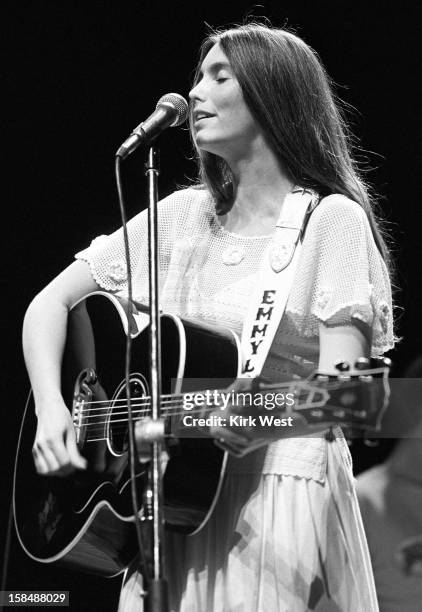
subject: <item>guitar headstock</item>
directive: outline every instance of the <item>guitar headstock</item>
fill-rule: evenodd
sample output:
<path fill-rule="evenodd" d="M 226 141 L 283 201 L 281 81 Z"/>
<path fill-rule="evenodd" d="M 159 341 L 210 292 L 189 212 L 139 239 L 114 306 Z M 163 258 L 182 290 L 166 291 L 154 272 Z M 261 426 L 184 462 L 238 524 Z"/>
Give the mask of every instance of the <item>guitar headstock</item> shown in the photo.
<path fill-rule="evenodd" d="M 311 394 L 308 401 L 299 402 L 300 407 L 298 411 L 310 425 L 316 425 L 322 423 L 329 425 L 338 425 L 348 428 L 351 432 L 357 431 L 375 431 L 379 429 L 383 415 L 387 407 L 390 393 L 388 378 L 391 362 L 388 358 L 377 358 L 373 359 L 359 358 L 353 366 L 345 362 L 337 364 L 338 375 L 329 375 L 317 371 L 311 378 L 309 382 L 311 386 L 325 391 L 329 395 L 324 405 L 315 405 Z"/>

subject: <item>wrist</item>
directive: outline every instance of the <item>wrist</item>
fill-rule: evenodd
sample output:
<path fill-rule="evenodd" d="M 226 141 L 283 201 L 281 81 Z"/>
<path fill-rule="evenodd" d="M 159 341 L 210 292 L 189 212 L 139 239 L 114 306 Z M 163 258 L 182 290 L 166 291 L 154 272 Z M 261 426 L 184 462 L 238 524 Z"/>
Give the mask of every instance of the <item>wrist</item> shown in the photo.
<path fill-rule="evenodd" d="M 48 390 L 50 391 L 34 393 L 35 409 L 36 416 L 39 416 L 48 410 L 52 406 L 57 405 L 57 403 L 63 403 L 63 398 L 61 394 L 60 390 Z"/>

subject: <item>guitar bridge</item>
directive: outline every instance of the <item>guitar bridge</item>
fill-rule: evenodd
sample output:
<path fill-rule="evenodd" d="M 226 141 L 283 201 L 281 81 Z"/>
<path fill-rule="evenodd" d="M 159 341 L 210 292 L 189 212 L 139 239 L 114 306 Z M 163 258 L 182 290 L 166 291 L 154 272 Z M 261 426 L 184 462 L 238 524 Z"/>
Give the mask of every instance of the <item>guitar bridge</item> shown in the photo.
<path fill-rule="evenodd" d="M 93 394 L 93 386 L 97 383 L 98 379 L 95 371 L 91 368 L 86 368 L 80 373 L 76 380 L 74 390 L 72 410 L 72 420 L 75 431 L 76 441 L 79 446 L 83 443 L 85 438 L 83 424 L 82 420 L 84 415 L 84 407 L 86 402 L 91 402 Z"/>

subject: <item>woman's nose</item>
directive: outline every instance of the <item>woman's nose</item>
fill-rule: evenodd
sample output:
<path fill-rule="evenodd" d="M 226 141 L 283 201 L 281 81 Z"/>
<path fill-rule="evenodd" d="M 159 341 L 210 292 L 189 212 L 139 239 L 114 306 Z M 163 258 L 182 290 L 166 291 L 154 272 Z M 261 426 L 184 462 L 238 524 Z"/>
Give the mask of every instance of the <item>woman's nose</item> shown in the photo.
<path fill-rule="evenodd" d="M 202 89 L 201 84 L 199 81 L 190 91 L 188 95 L 190 102 L 194 102 L 196 100 L 203 100 L 204 98 L 203 87 Z"/>

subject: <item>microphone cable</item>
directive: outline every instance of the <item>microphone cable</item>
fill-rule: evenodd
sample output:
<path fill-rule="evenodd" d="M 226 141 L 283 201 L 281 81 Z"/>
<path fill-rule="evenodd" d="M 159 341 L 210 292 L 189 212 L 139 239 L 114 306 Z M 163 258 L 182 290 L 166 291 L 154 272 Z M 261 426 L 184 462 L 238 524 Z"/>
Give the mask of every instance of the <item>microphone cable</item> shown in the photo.
<path fill-rule="evenodd" d="M 115 172 L 119 203 L 120 214 L 122 223 L 124 245 L 127 275 L 127 279 L 128 297 L 126 307 L 127 326 L 125 364 L 125 385 L 128 413 L 129 462 L 130 473 L 132 506 L 134 514 L 135 527 L 140 555 L 140 561 L 145 573 L 144 577 L 147 583 L 151 581 L 151 577 L 146 557 L 140 518 L 136 482 L 136 463 L 137 455 L 134 430 L 135 423 L 134 422 L 131 401 L 130 376 L 131 361 L 132 339 L 129 322 L 132 314 L 133 297 L 132 278 L 130 254 L 126 212 L 124 202 L 121 177 L 121 157 L 116 154 L 115 161 Z"/>

